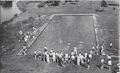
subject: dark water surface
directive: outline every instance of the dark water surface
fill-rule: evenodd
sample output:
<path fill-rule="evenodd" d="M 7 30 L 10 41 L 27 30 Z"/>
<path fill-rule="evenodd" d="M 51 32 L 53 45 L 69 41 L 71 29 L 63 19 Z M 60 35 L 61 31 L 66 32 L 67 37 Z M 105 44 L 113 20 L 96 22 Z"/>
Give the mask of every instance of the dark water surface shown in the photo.
<path fill-rule="evenodd" d="M 20 14 L 22 12 L 18 9 L 17 5 L 17 1 L 19 0 L 16 0 L 12 2 L 12 7 L 6 7 L 0 6 L 1 12 L 1 22 L 7 21 L 8 20 L 12 18 L 12 16 L 13 18 L 15 14 Z"/>

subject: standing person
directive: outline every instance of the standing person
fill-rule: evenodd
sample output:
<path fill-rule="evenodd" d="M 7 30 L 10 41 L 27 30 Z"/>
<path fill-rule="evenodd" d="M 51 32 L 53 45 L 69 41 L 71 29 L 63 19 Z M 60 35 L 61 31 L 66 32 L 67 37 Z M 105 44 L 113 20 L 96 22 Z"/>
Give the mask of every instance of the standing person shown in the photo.
<path fill-rule="evenodd" d="M 112 57 L 107 54 L 107 63 L 109 67 L 109 72 L 111 70 L 112 62 Z"/>
<path fill-rule="evenodd" d="M 102 50 L 101 48 L 101 55 L 104 51 L 104 45 L 101 46 Z"/>
<path fill-rule="evenodd" d="M 102 44 L 99 48 L 99 55 L 102 55 L 103 51 L 103 47 L 104 48 Z"/>
<path fill-rule="evenodd" d="M 47 62 L 47 58 L 48 52 L 46 50 L 44 53 L 44 61 Z"/>
<path fill-rule="evenodd" d="M 91 54 L 95 54 L 96 49 L 95 48 L 93 45 L 91 52 L 90 50 L 90 52 Z"/>
<path fill-rule="evenodd" d="M 42 55 L 41 51 L 38 51 L 37 55 L 38 53 L 37 57 L 40 61 L 41 59 L 41 55 L 42 57 L 41 53 Z"/>
<path fill-rule="evenodd" d="M 110 57 L 107 53 L 107 59 L 111 59 L 111 55 Z"/>
<path fill-rule="evenodd" d="M 51 49 L 50 52 L 53 53 L 53 49 Z"/>
<path fill-rule="evenodd" d="M 24 45 L 22 47 L 24 48 L 20 51 L 20 55 L 26 55 L 27 48 L 26 50 L 27 47 L 26 44 L 22 44 Z"/>
<path fill-rule="evenodd" d="M 54 63 L 56 60 L 56 56 L 54 50 L 52 53 L 52 59 Z"/>
<path fill-rule="evenodd" d="M 78 55 L 77 56 L 77 65 L 80 65 L 81 54 L 80 54 Z"/>
<path fill-rule="evenodd" d="M 74 48 L 74 55 L 77 55 L 77 49 L 79 48 L 75 47 Z"/>
<path fill-rule="evenodd" d="M 89 59 L 93 59 L 91 58 L 93 57 L 91 53 L 89 53 L 88 56 Z"/>
<path fill-rule="evenodd" d="M 90 52 L 88 55 L 87 53 L 86 62 L 87 65 L 89 70 L 90 67 L 90 61 L 92 58 L 92 54 Z"/>
<path fill-rule="evenodd" d="M 87 58 L 87 68 L 90 69 L 90 58 Z"/>
<path fill-rule="evenodd" d="M 96 47 L 97 48 L 96 53 L 98 55 L 99 55 L 99 51 L 100 47 L 98 44 Z"/>
<path fill-rule="evenodd" d="M 44 52 L 41 52 L 41 61 L 45 61 L 45 56 Z"/>
<path fill-rule="evenodd" d="M 37 52 L 35 50 L 33 56 L 36 61 L 37 58 Z"/>
<path fill-rule="evenodd" d="M 59 56 L 59 52 L 58 51 L 55 53 L 56 57 L 56 62 L 58 62 L 59 58 L 58 60 Z"/>
<path fill-rule="evenodd" d="M 111 59 L 108 59 L 107 63 L 108 61 L 109 71 L 111 71 L 112 62 Z"/>
<path fill-rule="evenodd" d="M 49 59 L 50 57 L 50 62 L 53 62 L 53 50 L 54 49 L 50 50 L 49 57 L 50 55 Z"/>
<path fill-rule="evenodd" d="M 45 44 L 44 51 L 45 53 L 47 50 L 48 49 L 46 45 Z"/>
<path fill-rule="evenodd" d="M 75 59 L 74 52 L 71 52 L 71 63 L 75 63 Z"/>
<path fill-rule="evenodd" d="M 81 54 L 80 60 L 81 58 L 81 64 L 84 65 L 85 64 L 84 60 L 84 56 Z"/>
<path fill-rule="evenodd" d="M 62 61 L 63 53 L 62 51 L 59 55 L 58 60 L 59 65 L 62 66 L 63 61 L 62 63 Z"/>
<path fill-rule="evenodd" d="M 90 50 L 89 54 L 94 55 L 95 55 L 95 51 L 91 50 Z"/>
<path fill-rule="evenodd" d="M 46 53 L 46 62 L 49 63 L 50 63 L 49 55 L 50 54 Z"/>
<path fill-rule="evenodd" d="M 109 45 L 110 49 L 112 49 L 113 45 L 111 41 Z"/>
<path fill-rule="evenodd" d="M 103 69 L 104 61 L 103 57 L 102 59 L 101 57 L 101 69 Z"/>
<path fill-rule="evenodd" d="M 86 51 L 84 54 L 85 62 L 86 60 L 88 55 Z"/>
<path fill-rule="evenodd" d="M 65 57 L 65 64 L 67 64 L 69 59 L 69 55 L 67 54 L 66 53 L 64 59 Z"/>

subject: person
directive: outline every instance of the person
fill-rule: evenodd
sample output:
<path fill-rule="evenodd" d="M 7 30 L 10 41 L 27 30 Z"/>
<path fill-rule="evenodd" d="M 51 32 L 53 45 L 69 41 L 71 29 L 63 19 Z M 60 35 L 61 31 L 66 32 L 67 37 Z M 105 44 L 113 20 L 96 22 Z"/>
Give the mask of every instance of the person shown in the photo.
<path fill-rule="evenodd" d="M 84 58 L 86 62 L 86 60 L 88 55 L 86 51 L 84 54 Z"/>
<path fill-rule="evenodd" d="M 21 53 L 22 55 L 26 55 L 26 50 L 28 49 L 24 48 L 26 49 L 23 49 Z"/>
<path fill-rule="evenodd" d="M 110 45 L 110 49 L 111 49 L 113 45 L 111 41 L 109 47 Z"/>
<path fill-rule="evenodd" d="M 65 57 L 65 63 L 68 63 L 69 55 L 67 54 L 66 53 L 64 59 Z"/>
<path fill-rule="evenodd" d="M 99 55 L 102 55 L 103 51 L 103 46 L 102 44 L 99 48 Z"/>
<path fill-rule="evenodd" d="M 92 54 L 90 52 L 87 54 L 86 54 L 85 58 L 86 56 L 85 61 L 87 65 L 87 69 L 91 68 L 90 67 L 90 61 L 92 58 Z"/>
<path fill-rule="evenodd" d="M 103 56 L 107 55 L 106 54 L 103 50 L 102 55 Z"/>
<path fill-rule="evenodd" d="M 21 55 L 26 55 L 27 48 L 26 44 L 23 44 L 22 48 L 23 47 L 24 48 L 20 51 L 21 53 Z"/>
<path fill-rule="evenodd" d="M 77 65 L 80 65 L 81 54 L 80 54 L 78 55 L 77 56 Z"/>
<path fill-rule="evenodd" d="M 54 49 L 50 50 L 49 57 L 50 55 L 49 59 L 50 57 L 50 62 L 54 61 L 53 60 L 53 50 Z"/>
<path fill-rule="evenodd" d="M 63 62 L 62 60 L 63 56 L 63 53 L 62 50 L 60 54 L 58 54 L 58 62 L 61 67 Z"/>
<path fill-rule="evenodd" d="M 51 49 L 50 52 L 53 53 L 53 49 Z"/>
<path fill-rule="evenodd" d="M 24 40 L 25 43 L 29 42 L 28 41 L 29 36 L 27 35 L 25 35 Z"/>
<path fill-rule="evenodd" d="M 107 59 L 111 59 L 111 55 L 110 57 L 107 53 L 106 57 L 107 55 Z"/>
<path fill-rule="evenodd" d="M 96 47 L 97 51 L 96 49 L 96 54 L 99 55 L 99 51 L 100 47 L 98 44 Z"/>
<path fill-rule="evenodd" d="M 81 61 L 80 61 L 83 66 L 84 62 L 85 64 L 84 57 L 81 53 L 81 58 L 80 56 Z"/>
<path fill-rule="evenodd" d="M 46 50 L 44 53 L 44 61 L 47 62 L 47 60 L 48 52 Z"/>
<path fill-rule="evenodd" d="M 40 51 L 38 51 L 37 56 L 38 59 L 41 60 L 42 52 Z"/>
<path fill-rule="evenodd" d="M 47 50 L 48 49 L 46 45 L 45 44 L 44 51 L 45 53 Z"/>
<path fill-rule="evenodd" d="M 22 35 L 23 33 L 22 29 L 21 31 L 20 29 L 19 34 Z"/>
<path fill-rule="evenodd" d="M 56 56 L 54 50 L 52 53 L 52 61 L 55 62 L 56 60 Z"/>
<path fill-rule="evenodd" d="M 90 59 L 92 59 L 92 54 L 90 52 L 88 55 L 89 60 Z"/>
<path fill-rule="evenodd" d="M 74 55 L 77 55 L 77 49 L 79 48 L 75 47 L 74 48 Z"/>
<path fill-rule="evenodd" d="M 90 69 L 90 59 L 88 57 L 87 62 L 87 69 Z"/>
<path fill-rule="evenodd" d="M 107 63 L 108 61 L 109 71 L 111 71 L 112 61 L 113 60 L 109 59 L 108 59 Z"/>
<path fill-rule="evenodd" d="M 101 69 L 103 69 L 104 59 L 102 57 L 101 62 Z"/>
<path fill-rule="evenodd" d="M 49 63 L 50 63 L 49 55 L 50 54 L 46 53 L 46 62 Z"/>
<path fill-rule="evenodd" d="M 37 52 L 35 50 L 33 56 L 36 61 L 37 58 Z"/>
<path fill-rule="evenodd" d="M 104 51 L 104 45 L 102 45 L 101 48 L 101 53 L 105 52 Z"/>
<path fill-rule="evenodd" d="M 69 46 L 72 44 L 69 42 L 66 44 Z"/>
<path fill-rule="evenodd" d="M 75 59 L 74 52 L 71 52 L 71 63 L 75 63 Z"/>
<path fill-rule="evenodd" d="M 44 52 L 41 52 L 41 61 L 45 61 L 45 57 Z"/>
<path fill-rule="evenodd" d="M 95 56 L 96 50 L 95 46 L 93 46 L 92 49 L 92 53 L 90 54 L 94 54 Z"/>
<path fill-rule="evenodd" d="M 56 62 L 58 62 L 59 58 L 59 52 L 58 51 L 55 53 L 56 57 Z"/>

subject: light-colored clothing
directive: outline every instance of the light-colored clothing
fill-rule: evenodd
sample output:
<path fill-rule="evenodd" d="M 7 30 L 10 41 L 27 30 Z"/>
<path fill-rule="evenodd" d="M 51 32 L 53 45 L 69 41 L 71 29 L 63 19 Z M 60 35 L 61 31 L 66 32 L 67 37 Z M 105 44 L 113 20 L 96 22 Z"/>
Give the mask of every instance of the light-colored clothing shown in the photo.
<path fill-rule="evenodd" d="M 54 62 L 56 61 L 56 56 L 54 51 L 52 54 L 53 63 Z"/>
<path fill-rule="evenodd" d="M 84 57 L 85 56 L 81 55 L 81 63 L 84 64 Z"/>
<path fill-rule="evenodd" d="M 68 54 L 65 54 L 65 61 L 67 61 L 69 57 Z"/>
<path fill-rule="evenodd" d="M 104 63 L 104 59 L 101 59 L 101 63 L 103 64 Z"/>
<path fill-rule="evenodd" d="M 80 53 L 77 57 L 77 65 L 80 65 L 81 56 Z"/>
<path fill-rule="evenodd" d="M 74 54 L 73 56 L 72 54 L 71 59 L 74 60 L 75 58 Z"/>
<path fill-rule="evenodd" d="M 92 54 L 90 54 L 88 55 L 91 60 L 92 58 Z"/>
<path fill-rule="evenodd" d="M 74 54 L 77 54 L 77 47 L 74 47 Z"/>
<path fill-rule="evenodd" d="M 46 59 L 47 63 L 51 63 L 50 62 L 49 54 L 46 54 Z"/>
<path fill-rule="evenodd" d="M 84 58 L 86 59 L 88 54 L 87 53 L 83 54 L 86 56 Z"/>
<path fill-rule="evenodd" d="M 108 62 L 109 67 L 110 66 L 112 65 L 112 61 L 110 59 Z"/>

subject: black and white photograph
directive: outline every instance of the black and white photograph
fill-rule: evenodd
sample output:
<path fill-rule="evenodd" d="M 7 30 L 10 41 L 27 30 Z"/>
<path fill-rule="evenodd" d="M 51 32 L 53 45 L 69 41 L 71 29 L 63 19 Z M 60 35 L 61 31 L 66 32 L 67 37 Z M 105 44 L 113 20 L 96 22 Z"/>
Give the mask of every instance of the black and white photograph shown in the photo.
<path fill-rule="evenodd" d="M 120 43 L 119 45 L 120 39 L 120 29 L 119 16 L 120 18 L 119 11 L 120 9 L 119 4 L 120 4 L 119 0 L 0 0 L 0 73 L 120 73 Z"/>

